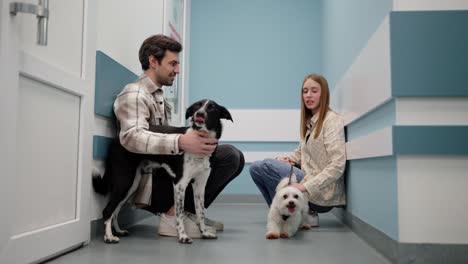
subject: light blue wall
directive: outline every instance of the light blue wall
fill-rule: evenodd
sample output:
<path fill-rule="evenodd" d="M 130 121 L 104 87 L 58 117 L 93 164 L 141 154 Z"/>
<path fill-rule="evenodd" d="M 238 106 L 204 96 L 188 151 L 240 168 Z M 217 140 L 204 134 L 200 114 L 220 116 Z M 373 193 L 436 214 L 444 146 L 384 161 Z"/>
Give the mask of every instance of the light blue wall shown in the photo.
<path fill-rule="evenodd" d="M 230 108 L 243 109 L 290 109 L 299 108 L 301 83 L 305 75 L 312 72 L 321 72 L 322 36 L 321 0 L 297 0 L 293 1 L 275 0 L 198 0 L 192 2 L 191 18 L 189 103 L 209 97 Z"/>
<path fill-rule="evenodd" d="M 393 0 L 355 0 L 351 1 L 333 0 L 323 0 L 323 64 L 324 74 L 328 79 L 332 90 L 361 52 L 372 35 L 387 15 L 391 12 Z M 358 218 L 383 232 L 394 239 L 398 240 L 398 209 L 396 159 L 391 157 L 354 160 L 349 161 L 347 171 L 347 189 L 348 201 L 347 210 Z M 391 126 L 395 124 L 395 102 L 391 100 L 351 123 L 347 127 L 347 140 L 351 141 L 380 129 Z"/>
<path fill-rule="evenodd" d="M 350 213 L 396 240 L 398 240 L 398 206 L 397 177 L 396 156 L 388 156 L 390 157 L 373 158 L 350 160 L 348 163 L 346 183 L 346 189 L 348 205 L 346 209 Z M 347 142 L 351 141 L 381 129 L 394 126 L 396 120 L 395 107 L 395 100 L 391 100 L 351 123 L 347 127 Z"/>
<path fill-rule="evenodd" d="M 300 109 L 300 93 L 303 77 L 313 72 L 322 72 L 322 0 L 297 0 L 293 1 L 275 0 L 198 0 L 191 3 L 189 104 L 205 97 L 213 99 L 230 109 Z M 243 151 L 291 151 L 297 146 L 298 142 L 221 142 L 231 143 Z M 239 177 L 227 186 L 224 193 L 247 194 L 259 194 L 248 172 L 249 164 L 247 164 Z"/>
<path fill-rule="evenodd" d="M 323 23 L 323 73 L 328 79 L 332 90 L 352 63 L 385 17 L 392 9 L 393 0 L 355 0 L 351 1 L 335 0 L 323 0 Z"/>
<path fill-rule="evenodd" d="M 397 170 L 396 157 L 384 157 L 382 158 L 376 158 L 357 160 L 351 160 L 347 169 L 348 175 L 346 183 L 348 204 L 347 205 L 347 211 L 396 240 L 398 240 L 398 211 Z"/>

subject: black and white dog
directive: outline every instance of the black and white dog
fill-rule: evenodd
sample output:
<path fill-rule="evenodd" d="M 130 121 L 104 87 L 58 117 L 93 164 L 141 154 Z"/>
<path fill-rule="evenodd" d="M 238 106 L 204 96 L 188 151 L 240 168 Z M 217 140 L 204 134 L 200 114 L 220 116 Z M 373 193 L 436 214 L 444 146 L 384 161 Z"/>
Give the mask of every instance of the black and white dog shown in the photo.
<path fill-rule="evenodd" d="M 210 156 L 198 156 L 193 154 L 187 153 L 179 155 L 157 155 L 157 161 L 143 160 L 139 165 L 136 171 L 133 181 L 124 180 L 114 176 L 110 168 L 111 162 L 116 162 L 112 155 L 118 155 L 111 146 L 106 166 L 106 172 L 102 178 L 98 175 L 93 175 L 93 186 L 96 192 L 105 194 L 110 190 L 111 196 L 107 205 L 103 212 L 105 228 L 104 242 L 109 243 L 118 243 L 119 238 L 113 235 L 112 230 L 112 225 L 118 235 L 123 236 L 129 233 L 125 230 L 121 230 L 117 221 L 118 214 L 123 204 L 130 200 L 134 195 L 144 174 L 152 175 L 153 171 L 161 168 L 173 178 L 174 196 L 178 237 L 180 243 L 192 243 L 192 239 L 187 234 L 183 223 L 184 211 L 185 192 L 189 183 L 192 183 L 197 220 L 203 238 L 210 239 L 216 238 L 216 234 L 211 232 L 206 228 L 205 221 L 204 195 L 206 183 L 211 171 Z M 221 137 L 222 129 L 221 119 L 225 119 L 233 121 L 231 115 L 228 110 L 224 107 L 211 100 L 204 99 L 193 104 L 186 110 L 186 119 L 190 118 L 191 126 L 187 128 L 183 127 L 182 128 L 162 126 L 157 126 L 150 128 L 151 131 L 162 133 L 185 133 L 186 130 L 197 130 L 208 131 L 211 137 L 218 139 Z M 122 190 L 127 190 L 124 195 L 112 195 L 115 194 L 122 194 Z M 119 144 L 117 139 L 113 144 Z"/>

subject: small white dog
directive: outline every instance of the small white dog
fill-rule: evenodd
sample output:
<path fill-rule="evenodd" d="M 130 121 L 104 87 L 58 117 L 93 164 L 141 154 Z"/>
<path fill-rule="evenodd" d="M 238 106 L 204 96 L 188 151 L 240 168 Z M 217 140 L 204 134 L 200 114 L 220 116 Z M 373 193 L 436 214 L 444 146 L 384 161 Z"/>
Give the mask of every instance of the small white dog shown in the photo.
<path fill-rule="evenodd" d="M 294 236 L 300 227 L 304 229 L 309 229 L 312 227 L 307 223 L 308 203 L 306 197 L 301 191 L 291 185 L 290 186 L 289 178 L 285 178 L 281 180 L 276 188 L 276 193 L 273 199 L 268 216 L 266 238 L 269 239 L 288 238 Z M 296 182 L 296 177 L 293 173 L 291 177 L 291 182 Z"/>

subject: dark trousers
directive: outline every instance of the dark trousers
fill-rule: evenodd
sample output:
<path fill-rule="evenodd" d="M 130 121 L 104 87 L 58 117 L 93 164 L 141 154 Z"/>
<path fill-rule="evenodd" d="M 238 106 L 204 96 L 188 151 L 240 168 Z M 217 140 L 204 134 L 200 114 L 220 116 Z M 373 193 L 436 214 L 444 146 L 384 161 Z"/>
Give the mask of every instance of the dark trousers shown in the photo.
<path fill-rule="evenodd" d="M 314 204 L 309 202 L 309 209 L 318 213 L 325 213 L 331 211 L 333 208 L 333 206 L 322 206 Z"/>
<path fill-rule="evenodd" d="M 219 145 L 212 154 L 211 163 L 212 170 L 207 182 L 205 190 L 205 208 L 208 208 L 226 186 L 230 182 L 240 174 L 244 166 L 245 161 L 242 152 L 233 146 L 228 144 L 224 145 Z M 111 146 L 113 154 L 113 161 L 107 160 L 113 164 L 111 168 L 107 167 L 106 170 L 110 170 L 112 177 L 117 177 L 121 180 L 124 179 L 130 183 L 126 186 L 131 186 L 139 163 L 144 159 L 149 159 L 154 161 L 158 161 L 158 155 L 145 155 L 133 153 L 126 150 L 116 139 Z M 167 212 L 174 204 L 173 182 L 171 177 L 164 173 L 159 175 L 153 173 L 151 206 L 143 208 L 155 214 Z M 194 200 L 192 187 L 189 185 L 186 191 L 185 202 L 185 210 L 190 212 L 195 213 Z"/>

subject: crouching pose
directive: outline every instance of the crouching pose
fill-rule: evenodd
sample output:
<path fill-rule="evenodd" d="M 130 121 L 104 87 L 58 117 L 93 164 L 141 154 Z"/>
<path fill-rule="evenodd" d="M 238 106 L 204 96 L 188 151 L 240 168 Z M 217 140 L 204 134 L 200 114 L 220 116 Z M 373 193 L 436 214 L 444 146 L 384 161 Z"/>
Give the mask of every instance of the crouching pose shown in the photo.
<path fill-rule="evenodd" d="M 322 75 L 312 74 L 305 77 L 301 90 L 301 108 L 300 143 L 298 147 L 291 155 L 274 159 L 267 159 L 254 162 L 250 167 L 250 174 L 269 206 L 271 206 L 276 187 L 282 178 L 288 175 L 291 165 L 295 166 L 293 173 L 297 176 L 298 183 L 291 184 L 305 194 L 309 203 L 308 223 L 315 227 L 319 225 L 318 213 L 324 213 L 330 211 L 333 207 L 345 205 L 346 201 L 343 175 L 346 162 L 344 127 L 342 118 L 329 108 L 329 90 L 327 81 Z"/>
<path fill-rule="evenodd" d="M 192 129 L 175 133 L 160 133 L 158 127 L 170 125 L 171 117 L 171 107 L 164 95 L 163 86 L 171 86 L 176 76 L 179 72 L 179 62 L 178 55 L 182 48 L 180 43 L 164 35 L 155 35 L 146 39 L 142 44 L 139 51 L 139 59 L 144 72 L 135 82 L 128 84 L 116 98 L 114 105 L 114 111 L 119 129 L 119 139 L 110 146 L 109 154 L 106 164 L 106 170 L 101 182 L 95 180 L 95 186 L 100 187 L 97 191 L 103 193 L 109 192 L 114 199 L 110 200 L 103 211 L 103 217 L 106 222 L 106 230 L 111 228 L 111 222 L 119 235 L 128 233 L 120 229 L 116 221 L 112 223 L 112 216 L 115 210 L 128 194 L 133 185 L 137 169 L 143 160 L 149 160 L 157 162 L 160 156 L 188 154 L 203 157 L 209 157 L 211 170 L 207 179 L 204 191 L 204 207 L 208 208 L 228 183 L 241 173 L 244 165 L 244 158 L 242 153 L 231 145 L 218 145 L 218 139 L 206 131 Z M 177 222 L 175 216 L 173 178 L 168 174 L 161 173 L 160 178 L 157 173 L 149 175 L 145 173 L 136 189 L 134 202 L 139 207 L 161 216 L 158 231 L 159 235 L 170 236 L 178 236 Z M 188 186 L 185 197 L 183 212 L 185 216 L 183 222 L 187 234 L 192 238 L 201 238 L 202 234 L 199 229 L 195 215 L 195 206 L 201 206 L 194 203 L 192 186 Z M 205 224 L 212 234 L 224 228 L 223 223 L 205 218 Z M 109 243 L 117 243 L 120 239 L 112 235 L 112 232 L 106 232 L 104 240 Z"/>

